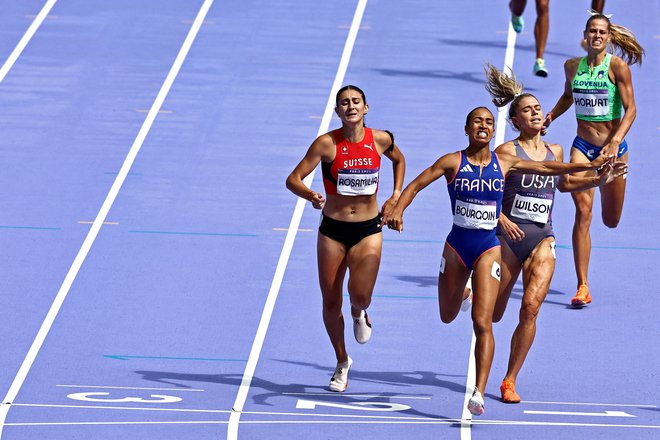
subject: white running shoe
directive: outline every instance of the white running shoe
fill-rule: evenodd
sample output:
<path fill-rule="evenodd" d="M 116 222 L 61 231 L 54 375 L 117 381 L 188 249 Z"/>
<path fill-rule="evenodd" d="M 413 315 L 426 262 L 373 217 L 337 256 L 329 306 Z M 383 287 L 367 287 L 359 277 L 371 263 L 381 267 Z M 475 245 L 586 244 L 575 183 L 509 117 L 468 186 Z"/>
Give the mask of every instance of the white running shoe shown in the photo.
<path fill-rule="evenodd" d="M 474 392 L 468 403 L 468 409 L 472 415 L 481 416 L 484 412 L 484 400 L 482 395 L 476 387 L 475 388 Z"/>
<path fill-rule="evenodd" d="M 348 374 L 353 362 L 353 361 L 349 356 L 347 362 L 338 363 L 336 367 L 335 371 L 330 381 L 329 388 L 330 391 L 341 392 L 346 391 L 348 384 Z"/>
<path fill-rule="evenodd" d="M 472 280 L 470 276 L 467 282 L 465 288 L 469 290 L 469 295 L 465 298 L 463 300 L 461 306 L 461 311 L 465 312 L 469 310 L 471 307 L 473 300 Z"/>
<path fill-rule="evenodd" d="M 358 343 L 363 344 L 367 343 L 370 339 L 372 330 L 370 321 L 367 314 L 365 310 L 361 310 L 359 317 L 353 317 L 353 329 L 355 338 Z"/>

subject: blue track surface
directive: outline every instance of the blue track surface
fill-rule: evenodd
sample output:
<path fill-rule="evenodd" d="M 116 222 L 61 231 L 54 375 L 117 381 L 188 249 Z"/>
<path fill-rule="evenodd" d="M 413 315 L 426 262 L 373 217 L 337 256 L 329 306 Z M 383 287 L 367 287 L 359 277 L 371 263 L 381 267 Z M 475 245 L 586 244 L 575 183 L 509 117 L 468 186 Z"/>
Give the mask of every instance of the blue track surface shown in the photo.
<path fill-rule="evenodd" d="M 632 67 L 638 114 L 628 138 L 631 154 L 626 203 L 620 227 L 610 231 L 599 222 L 600 203 L 594 209 L 590 282 L 595 303 L 578 311 L 566 307 L 575 290 L 570 236 L 574 209 L 569 195 L 559 195 L 553 216 L 558 246 L 558 261 L 552 289 L 540 313 L 536 340 L 517 382 L 524 400 L 519 406 L 500 403 L 498 386 L 506 370 L 510 337 L 516 323 L 521 289 L 515 290 L 504 320 L 495 327 L 496 353 L 486 393 L 486 415 L 461 425 L 472 334 L 467 313 L 448 326 L 438 320 L 436 282 L 441 250 L 451 223 L 446 188 L 438 182 L 419 195 L 406 214 L 406 233 L 385 232 L 382 264 L 370 313 L 375 333 L 368 345 L 359 347 L 347 330 L 348 349 L 355 361 L 345 395 L 325 391 L 336 362 L 323 327 L 315 258 L 318 211 L 305 207 L 261 347 L 252 348 L 274 278 L 296 201 L 283 182 L 318 132 L 358 0 L 215 0 L 129 170 L 121 169 L 204 2 L 167 0 L 116 1 L 59 0 L 0 83 L 0 146 L 4 166 L 0 178 L 4 205 L 0 217 L 2 292 L 0 299 L 0 397 L 13 397 L 1 407 L 3 440 L 48 439 L 233 439 L 232 428 L 243 439 L 352 438 L 556 439 L 560 438 L 647 439 L 660 437 L 658 311 L 657 265 L 660 259 L 659 205 L 654 191 L 660 184 L 651 156 L 660 127 L 655 116 L 658 98 L 660 2 L 647 0 L 630 3 L 607 1 L 614 22 L 631 28 L 647 52 L 643 67 Z M 368 125 L 393 131 L 408 161 L 406 183 L 444 153 L 465 147 L 464 115 L 476 105 L 489 105 L 482 66 L 487 61 L 502 67 L 507 44 L 508 8 L 479 2 L 368 1 L 343 83 L 354 83 L 365 89 L 370 107 Z M 527 29 L 517 37 L 513 70 L 548 111 L 563 90 L 563 60 L 583 53 L 579 44 L 589 2 L 551 4 L 551 29 L 545 59 L 551 75 L 545 80 L 532 76 L 534 5 L 525 14 Z M 46 1 L 8 0 L 0 12 L 0 64 L 6 61 Z M 568 147 L 576 131 L 572 110 L 552 125 L 548 139 Z M 123 182 L 97 236 L 89 242 L 100 209 L 117 180 Z M 229 416 L 243 389 L 247 393 L 242 413 Z M 391 186 L 391 172 L 383 173 L 381 204 Z M 257 364 L 251 383 L 244 380 L 249 358 Z M 72 270 L 86 243 L 91 245 L 79 269 Z M 317 172 L 312 186 L 321 191 L 321 175 Z M 505 140 L 516 136 L 507 126 Z"/>

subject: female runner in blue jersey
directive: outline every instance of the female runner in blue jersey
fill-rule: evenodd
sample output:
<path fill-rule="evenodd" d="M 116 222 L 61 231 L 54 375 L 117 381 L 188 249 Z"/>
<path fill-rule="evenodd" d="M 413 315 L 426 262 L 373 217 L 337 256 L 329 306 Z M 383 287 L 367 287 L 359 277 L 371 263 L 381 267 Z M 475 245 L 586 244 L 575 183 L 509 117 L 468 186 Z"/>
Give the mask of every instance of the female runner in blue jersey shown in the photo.
<path fill-rule="evenodd" d="M 545 127 L 574 105 L 577 119 L 577 134 L 571 149 L 571 162 L 588 162 L 599 154 L 608 155 L 616 154 L 624 163 L 628 161 L 628 146 L 625 138 L 636 116 L 636 108 L 631 73 L 628 65 L 641 63 L 644 51 L 630 31 L 624 27 L 612 24 L 606 15 L 596 14 L 590 17 L 585 25 L 584 36 L 586 42 L 587 56 L 580 58 L 572 58 L 565 62 L 564 69 L 566 78 L 564 92 L 554 107 L 546 116 Z M 570 302 L 575 307 L 582 307 L 592 301 L 588 283 L 588 273 L 591 249 L 590 229 L 595 189 L 572 193 L 576 211 L 572 240 L 578 291 Z M 602 221 L 606 227 L 616 228 L 622 215 L 626 184 L 625 175 L 600 188 Z M 622 57 L 607 53 L 608 46 L 617 49 Z M 622 116 L 622 107 L 625 112 Z"/>
<path fill-rule="evenodd" d="M 466 117 L 465 133 L 469 143 L 466 149 L 444 155 L 407 185 L 387 222 L 390 228 L 403 231 L 403 212 L 410 204 L 418 192 L 440 177 L 445 176 L 451 201 L 453 226 L 444 246 L 439 273 L 438 294 L 440 317 L 443 323 L 451 323 L 460 310 L 466 283 L 472 271 L 473 293 L 472 318 L 476 341 L 475 351 L 476 367 L 476 386 L 468 404 L 469 411 L 476 416 L 484 413 L 483 391 L 486 385 L 494 353 L 494 340 L 492 330 L 492 321 L 500 280 L 500 244 L 495 231 L 501 210 L 505 176 L 510 172 L 531 172 L 542 175 L 556 175 L 573 172 L 597 169 L 613 159 L 600 157 L 589 163 L 573 164 L 550 161 L 525 161 L 515 156 L 495 154 L 489 147 L 494 133 L 494 117 L 486 107 L 478 107 L 471 111 Z"/>
<path fill-rule="evenodd" d="M 502 318 L 513 288 L 521 272 L 523 279 L 523 291 L 518 324 L 512 336 L 507 372 L 500 388 L 503 403 L 519 403 L 520 398 L 515 389 L 516 379 L 535 338 L 537 316 L 549 289 L 555 266 L 555 241 L 552 222 L 555 188 L 563 192 L 585 190 L 609 183 L 627 172 L 627 163 L 617 162 L 614 167 L 608 167 L 597 176 L 577 176 L 566 174 L 560 178 L 526 173 L 516 173 L 507 178 L 503 200 L 503 206 L 499 218 L 499 234 L 501 245 L 501 281 L 493 321 L 498 323 Z M 508 113 L 510 125 L 520 133 L 518 137 L 497 147 L 494 152 L 513 155 L 525 160 L 543 161 L 552 160 L 563 162 L 564 153 L 561 145 L 544 142 L 541 138 L 543 127 L 543 113 L 540 103 L 534 95 L 524 92 L 523 87 L 513 75 L 509 76 L 488 63 L 486 68 L 487 78 L 487 88 L 497 107 L 503 107 L 510 103 Z"/>
<path fill-rule="evenodd" d="M 310 201 L 313 207 L 322 211 L 317 244 L 318 274 L 323 301 L 323 320 L 337 359 L 337 365 L 329 385 L 331 391 L 342 392 L 346 390 L 352 361 L 347 352 L 344 337 L 344 321 L 342 313 L 342 292 L 345 274 L 349 272 L 348 291 L 350 297 L 354 336 L 359 343 L 367 343 L 371 334 L 371 323 L 365 311 L 370 304 L 380 263 L 382 244 L 381 228 L 397 201 L 404 181 L 405 161 L 403 154 L 395 144 L 391 133 L 366 127 L 363 120 L 369 109 L 363 90 L 349 84 L 337 91 L 335 112 L 342 121 L 342 127 L 320 136 L 312 143 L 302 160 L 287 178 L 286 185 L 296 195 Z M 393 193 L 379 210 L 376 193 L 378 188 L 381 156 L 387 157 L 393 164 L 394 184 Z M 317 167 L 321 162 L 326 196 L 307 187 L 303 180 Z"/>

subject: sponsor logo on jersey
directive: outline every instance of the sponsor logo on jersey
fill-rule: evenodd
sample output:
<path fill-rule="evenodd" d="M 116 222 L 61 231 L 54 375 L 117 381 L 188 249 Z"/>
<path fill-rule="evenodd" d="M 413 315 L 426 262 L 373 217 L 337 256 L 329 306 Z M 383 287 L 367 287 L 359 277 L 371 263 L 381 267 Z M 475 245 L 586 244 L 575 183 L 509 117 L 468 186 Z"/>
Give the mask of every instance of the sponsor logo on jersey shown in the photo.
<path fill-rule="evenodd" d="M 372 145 L 373 144 L 364 144 L 363 147 L 372 150 L 370 151 L 374 151 Z"/>

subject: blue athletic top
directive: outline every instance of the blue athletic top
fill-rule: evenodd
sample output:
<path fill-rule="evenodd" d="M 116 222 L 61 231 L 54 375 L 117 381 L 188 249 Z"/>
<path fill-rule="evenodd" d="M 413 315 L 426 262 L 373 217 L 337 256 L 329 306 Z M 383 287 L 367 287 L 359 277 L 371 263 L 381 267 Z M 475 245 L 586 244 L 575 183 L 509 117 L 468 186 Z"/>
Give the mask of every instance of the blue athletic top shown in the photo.
<path fill-rule="evenodd" d="M 491 150 L 491 162 L 482 168 L 468 162 L 465 150 L 460 152 L 461 157 L 459 169 L 454 178 L 447 185 L 452 207 L 454 225 L 467 229 L 493 230 L 497 225 L 503 198 L 505 180 L 496 154 Z"/>
<path fill-rule="evenodd" d="M 556 186 L 557 188 L 558 176 L 544 176 L 536 174 L 527 174 L 513 173 L 508 177 L 505 188 L 502 210 L 509 219 L 517 224 L 528 223 L 551 224 L 551 216 Z M 513 141 L 516 148 L 516 155 L 523 160 L 532 160 L 527 154 L 518 141 Z M 556 157 L 546 144 L 546 152 L 545 161 L 555 161 Z"/>

